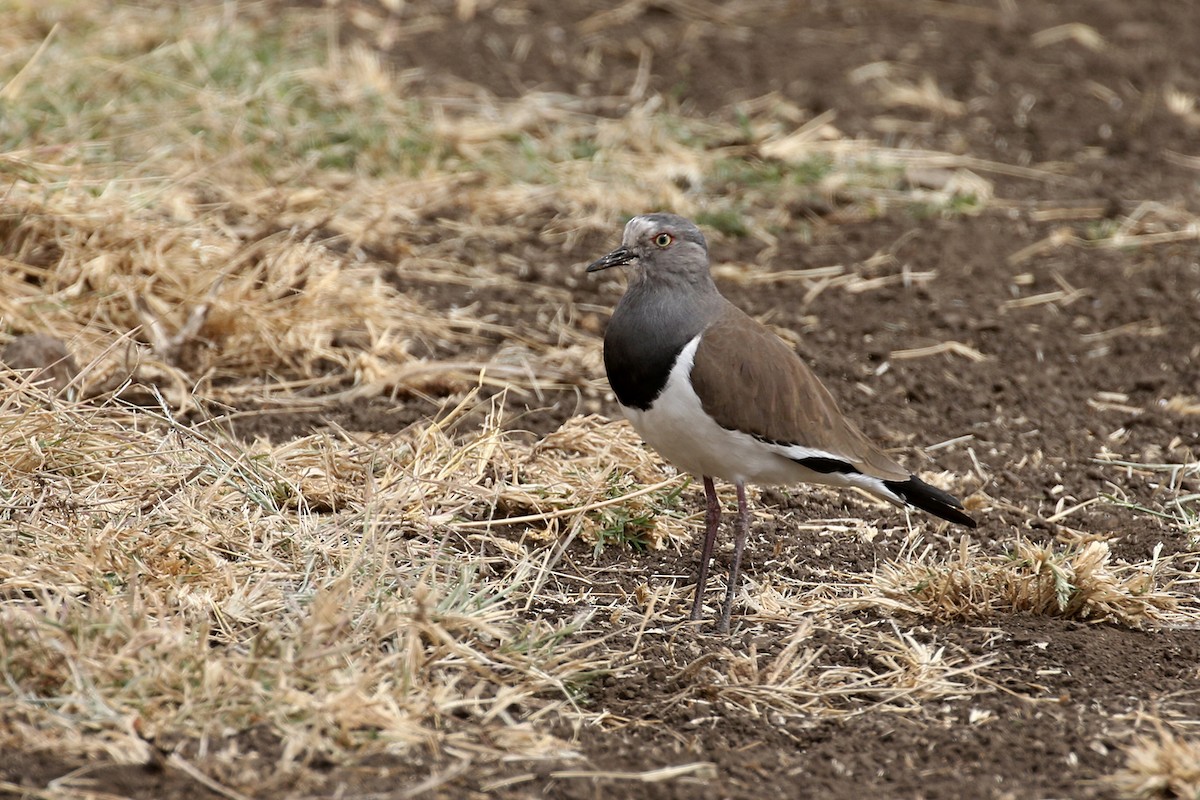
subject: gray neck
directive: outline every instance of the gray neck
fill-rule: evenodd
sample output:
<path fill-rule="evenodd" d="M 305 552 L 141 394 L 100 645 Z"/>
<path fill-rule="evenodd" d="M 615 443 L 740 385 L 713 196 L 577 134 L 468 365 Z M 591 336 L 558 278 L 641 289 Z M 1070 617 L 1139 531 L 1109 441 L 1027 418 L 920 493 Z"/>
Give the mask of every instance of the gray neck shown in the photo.
<path fill-rule="evenodd" d="M 619 401 L 625 406 L 644 409 L 649 407 L 664 388 L 671 370 L 681 350 L 719 316 L 727 302 L 718 292 L 710 277 L 706 273 L 698 286 L 689 282 L 682 286 L 676 281 L 640 279 L 632 282 L 619 303 L 607 327 L 604 343 L 604 358 L 609 381 Z"/>

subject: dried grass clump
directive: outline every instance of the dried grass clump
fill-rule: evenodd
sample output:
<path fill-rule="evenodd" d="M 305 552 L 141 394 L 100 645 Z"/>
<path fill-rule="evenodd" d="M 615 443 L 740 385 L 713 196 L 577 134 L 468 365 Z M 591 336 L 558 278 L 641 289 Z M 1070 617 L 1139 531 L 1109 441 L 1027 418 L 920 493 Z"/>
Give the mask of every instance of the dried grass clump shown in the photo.
<path fill-rule="evenodd" d="M 173 742 L 232 737 L 261 726 L 279 738 L 285 771 L 310 758 L 415 748 L 468 753 L 478 759 L 564 757 L 567 746 L 531 723 L 538 714 L 574 715 L 574 685 L 608 664 L 593 640 L 578 632 L 588 616 L 522 621 L 519 604 L 532 590 L 539 562 L 529 550 L 498 545 L 499 560 L 455 548 L 453 534 L 435 533 L 428 519 L 440 512 L 435 491 L 426 495 L 430 513 L 418 519 L 391 513 L 420 477 L 402 472 L 405 456 L 381 463 L 394 450 L 342 437 L 310 437 L 274 451 L 244 452 L 151 412 L 114 406 L 62 405 L 18 382 L 0 387 L 0 487 L 5 535 L 0 561 L 0 673 L 12 691 L 0 708 L 0 748 L 104 753 L 120 762 L 144 762 L 160 735 Z M 217 779 L 238 780 L 236 752 L 210 753 L 205 765 Z M 444 480 L 453 483 L 479 462 L 444 457 Z M 492 441 L 485 437 L 453 448 L 476 454 Z"/>
<path fill-rule="evenodd" d="M 141 215 L 102 200 L 59 194 L 45 201 L 18 192 L 8 198 L 0 225 L 0 237 L 9 249 L 9 268 L 0 273 L 0 318 L 26 329 L 48 331 L 71 343 L 81 363 L 92 362 L 83 379 L 90 395 L 110 389 L 131 377 L 154 383 L 155 370 L 169 372 L 183 388 L 250 380 L 272 374 L 314 383 L 331 374 L 346 382 L 365 356 L 387 358 L 396 373 L 410 359 L 405 343 L 415 337 L 442 335 L 454 325 L 385 284 L 377 267 L 350 267 L 329 251 L 285 232 L 249 243 L 206 225 L 171 223 Z"/>
<path fill-rule="evenodd" d="M 420 431 L 397 450 L 397 459 L 379 479 L 388 487 L 379 494 L 380 503 L 397 504 L 404 516 L 418 524 L 443 525 L 462 531 L 501 529 L 519 524 L 522 538 L 535 542 L 583 540 L 598 546 L 620 542 L 657 549 L 690 538 L 691 532 L 678 500 L 685 478 L 663 474 L 662 465 L 627 424 L 595 416 L 573 417 L 530 449 L 513 444 L 514 433 L 502 430 L 500 409 L 495 404 L 480 431 L 464 439 L 453 437 L 446 431 L 472 404 L 471 396 L 446 417 Z"/>
<path fill-rule="evenodd" d="M 538 443 L 510 482 L 499 502 L 510 510 L 531 509 L 535 518 L 525 522 L 534 526 L 546 521 L 545 535 L 555 537 L 579 533 L 586 542 L 603 545 L 606 540 L 631 541 L 656 549 L 692 538 L 692 531 L 677 500 L 687 481 L 683 475 L 664 475 L 662 462 L 645 446 L 627 423 L 596 416 L 570 418 L 561 428 Z M 493 522 L 504 523 L 503 517 Z"/>
<path fill-rule="evenodd" d="M 661 701 L 665 708 L 655 713 L 662 715 L 703 715 L 710 708 L 719 715 L 734 709 L 781 724 L 783 719 L 795 715 L 807 720 L 848 716 L 866 712 L 913 714 L 932 699 L 962 698 L 988 690 L 976 677 L 989 666 L 988 659 L 977 659 L 938 642 L 925 631 L 899 629 L 893 622 L 864 619 L 855 613 L 852 597 L 817 600 L 810 596 L 806 614 L 730 647 L 703 647 L 686 659 L 687 645 L 674 631 L 655 630 L 655 638 L 662 638 L 677 672 L 667 678 L 667 689 L 674 690 Z"/>
<path fill-rule="evenodd" d="M 1140 735 L 1131 744 L 1124 748 L 1126 761 L 1124 768 L 1107 778 L 1105 782 L 1115 790 L 1121 798 L 1132 800 L 1193 800 L 1200 797 L 1200 740 L 1179 736 L 1161 727 L 1156 736 Z"/>
<path fill-rule="evenodd" d="M 1112 565 L 1108 544 L 1098 540 L 1060 550 L 1021 539 L 1007 556 L 986 556 L 964 536 L 954 557 L 942 561 L 934 560 L 929 549 L 912 558 L 889 563 L 876 571 L 872 585 L 876 593 L 869 602 L 900 611 L 930 616 L 940 620 L 964 620 L 986 618 L 998 613 L 1026 613 L 1096 621 L 1109 620 L 1131 625 L 1167 621 L 1179 604 L 1179 595 L 1155 584 L 1158 564 Z"/>

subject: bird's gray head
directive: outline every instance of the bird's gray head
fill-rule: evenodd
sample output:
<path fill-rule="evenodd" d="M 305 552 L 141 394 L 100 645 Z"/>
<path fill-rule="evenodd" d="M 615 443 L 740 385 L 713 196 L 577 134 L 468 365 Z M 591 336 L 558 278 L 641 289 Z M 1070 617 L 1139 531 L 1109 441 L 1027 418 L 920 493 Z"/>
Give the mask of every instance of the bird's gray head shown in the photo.
<path fill-rule="evenodd" d="M 587 272 L 594 272 L 617 266 L 631 265 L 629 276 L 630 286 L 661 283 L 672 284 L 711 285 L 707 246 L 703 235 L 696 225 L 683 217 L 666 213 L 656 213 L 632 217 L 625 227 L 621 246 L 588 266 Z"/>

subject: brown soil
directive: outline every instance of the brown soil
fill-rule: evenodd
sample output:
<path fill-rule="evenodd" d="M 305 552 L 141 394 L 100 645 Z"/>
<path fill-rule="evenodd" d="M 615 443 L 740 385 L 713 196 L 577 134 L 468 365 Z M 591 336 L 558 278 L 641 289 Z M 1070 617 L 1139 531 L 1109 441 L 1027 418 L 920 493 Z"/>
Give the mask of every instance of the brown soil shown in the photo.
<path fill-rule="evenodd" d="M 600 4 L 530 0 L 527 15 L 483 11 L 473 20 L 407 39 L 390 54 L 398 68 L 420 68 L 432 86 L 462 80 L 504 97 L 532 90 L 572 93 L 617 113 L 642 61 L 650 64 L 648 92 L 666 93 L 684 113 L 731 115 L 734 103 L 776 92 L 808 111 L 833 110 L 842 132 L 897 144 L 968 153 L 1012 165 L 1056 165 L 1063 178 L 1048 180 L 995 176 L 998 196 L 1011 200 L 974 216 L 923 216 L 901 208 L 861 223 L 811 219 L 812 243 L 787 230 L 765 270 L 857 262 L 883 251 L 938 278 L 925 286 L 860 293 L 826 292 L 805 308 L 784 283 L 768 292 L 729 286 L 730 298 L 753 314 L 774 310 L 773 324 L 806 332 L 802 353 L 869 434 L 904 450 L 969 434 L 972 441 L 936 452 L 936 466 L 965 476 L 982 469 L 988 495 L 1001 501 L 982 516 L 978 538 L 1000 553 L 1015 534 L 1048 541 L 1064 531 L 1043 519 L 1062 507 L 1107 493 L 1152 505 L 1160 486 L 1092 460 L 1104 448 L 1162 463 L 1195 460 L 1200 444 L 1198 419 L 1169 412 L 1162 402 L 1200 390 L 1200 251 L 1194 241 L 1128 250 L 1060 246 L 1015 265 L 1007 257 L 1065 226 L 1082 238 L 1091 226 L 1131 214 L 1145 201 L 1200 214 L 1200 173 L 1172 162 L 1170 153 L 1196 154 L 1199 130 L 1162 101 L 1167 86 L 1200 95 L 1200 10 L 1185 2 L 1090 0 L 1016 4 L 1011 16 L 1003 3 L 767 3 L 722 25 L 686 22 L 664 2 L 607 25 L 587 24 Z M 910 716 L 858 714 L 848 702 L 844 716 L 809 723 L 715 706 L 681 712 L 672 678 L 704 648 L 780 648 L 780 642 L 727 642 L 660 631 L 642 640 L 641 666 L 619 679 L 600 679 L 588 689 L 587 702 L 629 722 L 615 730 L 558 731 L 583 756 L 557 764 L 511 765 L 509 786 L 484 790 L 497 775 L 455 774 L 446 755 L 417 762 L 328 765 L 281 781 L 274 796 L 401 796 L 431 775 L 442 775 L 420 797 L 760 797 L 1111 797 L 1097 778 L 1114 768 L 1112 753 L 1129 727 L 1117 719 L 1143 710 L 1200 718 L 1200 630 L 1134 630 L 1015 615 L 970 625 L 927 625 L 927 635 L 954 650 L 993 658 L 994 691 L 935 706 L 916 703 Z M 780 548 L 845 572 L 866 571 L 898 551 L 899 539 L 796 535 L 793 526 L 808 516 L 835 517 L 862 507 L 853 496 L 809 498 L 801 489 L 763 493 L 774 519 L 754 530 L 746 571 L 777 569 L 760 556 Z M 233 425 L 238 436 L 287 439 L 331 423 L 354 429 L 397 431 L 437 410 L 426 399 L 349 405 L 337 419 L 326 414 L 250 415 Z M 1097 502 L 1062 521 L 1075 530 L 1114 538 L 1114 554 L 1130 562 L 1195 548 L 1177 529 L 1123 506 Z M 915 83 L 927 76 L 965 109 L 957 118 L 890 104 L 875 84 L 852 80 L 854 69 L 890 61 Z M 106 766 L 86 776 L 110 794 L 148 798 L 208 796 L 182 772 Z M 627 597 L 651 574 L 691 572 L 694 552 L 616 553 L 625 568 L 600 571 Z M 583 411 L 617 412 L 611 403 L 564 392 L 538 405 L 513 425 L 540 433 Z M 700 761 L 715 763 L 715 777 L 638 784 L 616 777 L 553 777 L 558 769 L 629 773 Z M 0 768 L 4 781 L 38 787 L 81 765 L 44 756 Z M 947 355 L 894 362 L 881 376 L 874 373 L 891 351 L 951 340 L 963 342 L 989 357 L 978 363 Z M 577 303 L 613 304 L 622 290 L 618 279 L 589 281 L 580 276 L 552 278 Z M 1105 41 L 1098 51 L 1071 40 L 1037 46 L 1033 34 L 1074 21 L 1090 25 Z M 1058 290 L 1064 283 L 1080 291 L 1074 301 L 1005 309 L 1005 300 Z M 714 235 L 714 256 L 752 260 L 757 244 Z M 1100 220 L 1047 219 L 1046 209 L 1102 207 Z M 532 228 L 522 249 L 533 260 L 560 261 Z M 571 256 L 580 265 L 618 241 L 618 219 L 610 241 L 590 241 Z M 535 320 L 540 310 L 525 298 L 497 297 L 494 304 Z M 837 631 L 816 631 L 818 640 L 845 661 L 869 657 L 838 649 Z M 522 37 L 533 37 L 524 61 L 509 58 Z M 343 34 L 369 42 L 372 36 L 348 23 Z"/>

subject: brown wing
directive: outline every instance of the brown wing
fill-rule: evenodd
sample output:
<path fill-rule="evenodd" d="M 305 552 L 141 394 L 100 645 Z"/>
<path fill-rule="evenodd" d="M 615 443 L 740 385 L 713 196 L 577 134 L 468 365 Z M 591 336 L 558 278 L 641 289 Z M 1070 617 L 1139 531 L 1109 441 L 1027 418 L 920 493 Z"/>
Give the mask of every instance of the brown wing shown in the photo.
<path fill-rule="evenodd" d="M 847 461 L 862 473 L 885 480 L 905 480 L 911 474 L 873 444 L 856 426 L 842 416 L 834 398 L 796 353 L 780 338 L 729 303 L 719 318 L 705 330 L 696 353 L 690 379 L 705 411 L 723 427 L 744 432 L 777 443 L 792 444 L 822 450 Z"/>

